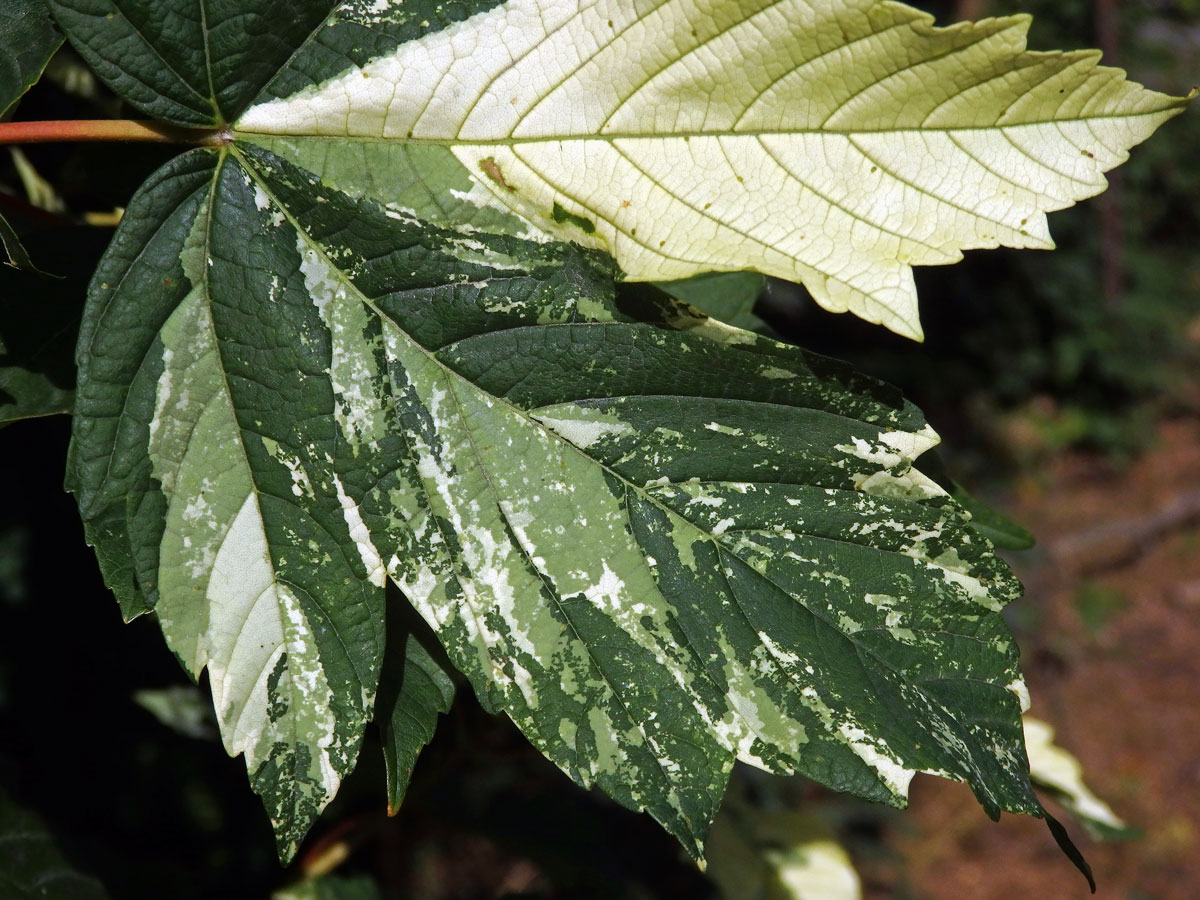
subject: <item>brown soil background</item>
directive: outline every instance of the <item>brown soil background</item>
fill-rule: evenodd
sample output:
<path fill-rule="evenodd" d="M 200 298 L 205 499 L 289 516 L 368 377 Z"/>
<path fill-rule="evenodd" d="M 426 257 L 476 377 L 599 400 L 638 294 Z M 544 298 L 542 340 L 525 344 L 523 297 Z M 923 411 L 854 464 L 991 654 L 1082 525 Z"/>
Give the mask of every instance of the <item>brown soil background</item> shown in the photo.
<path fill-rule="evenodd" d="M 1154 447 L 1123 471 L 1095 457 L 1072 453 L 1051 460 L 1021 480 L 1005 510 L 1039 537 L 1039 548 L 1011 558 L 1028 591 L 1014 619 L 1035 714 L 1056 726 L 1056 741 L 1081 759 L 1088 784 L 1143 835 L 1133 842 L 1097 843 L 1061 815 L 1093 868 L 1103 900 L 1192 900 L 1200 896 L 1200 418 L 1162 424 Z M 892 860 L 863 866 L 866 895 L 873 900 L 908 897 L 935 900 L 1087 897 L 1087 885 L 1059 853 L 1042 823 L 1009 815 L 992 824 L 963 785 L 918 775 L 909 811 L 889 821 L 887 836 Z"/>

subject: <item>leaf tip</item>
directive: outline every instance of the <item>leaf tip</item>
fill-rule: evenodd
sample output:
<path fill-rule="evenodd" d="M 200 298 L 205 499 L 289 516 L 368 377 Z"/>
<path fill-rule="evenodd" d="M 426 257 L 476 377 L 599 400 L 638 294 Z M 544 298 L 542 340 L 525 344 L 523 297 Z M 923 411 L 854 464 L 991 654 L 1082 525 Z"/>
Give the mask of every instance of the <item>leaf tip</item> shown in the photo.
<path fill-rule="evenodd" d="M 1042 816 L 1058 846 L 1071 862 L 1086 879 L 1092 894 L 1096 894 L 1097 886 L 1091 867 L 1070 837 L 1064 826 L 1048 812 L 1043 809 Z"/>
<path fill-rule="evenodd" d="M 888 327 L 894 332 L 899 335 L 910 339 L 919 344 L 925 343 L 925 333 L 919 319 L 915 317 L 909 318 L 898 318 L 891 323 Z"/>

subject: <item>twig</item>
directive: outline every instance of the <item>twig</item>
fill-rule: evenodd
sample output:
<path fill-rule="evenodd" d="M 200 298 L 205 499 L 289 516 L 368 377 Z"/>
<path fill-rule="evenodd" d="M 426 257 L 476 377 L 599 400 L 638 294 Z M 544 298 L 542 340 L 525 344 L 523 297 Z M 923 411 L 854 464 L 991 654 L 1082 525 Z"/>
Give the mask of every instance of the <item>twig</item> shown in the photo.
<path fill-rule="evenodd" d="M 1059 566 L 1080 575 L 1094 574 L 1134 560 L 1149 551 L 1157 540 L 1167 534 L 1200 522 L 1200 491 L 1192 491 L 1179 496 L 1162 508 L 1145 516 L 1106 523 L 1064 537 L 1052 542 L 1049 548 L 1051 556 Z"/>

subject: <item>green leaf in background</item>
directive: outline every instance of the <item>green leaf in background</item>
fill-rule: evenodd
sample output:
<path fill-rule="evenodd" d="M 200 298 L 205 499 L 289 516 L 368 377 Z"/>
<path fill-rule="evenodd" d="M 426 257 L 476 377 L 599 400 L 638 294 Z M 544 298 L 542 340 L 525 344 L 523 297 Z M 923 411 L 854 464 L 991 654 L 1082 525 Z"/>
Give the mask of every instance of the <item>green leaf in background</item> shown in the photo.
<path fill-rule="evenodd" d="M 1118 817 L 1108 805 L 1091 791 L 1084 782 L 1081 764 L 1073 755 L 1054 743 L 1054 730 L 1047 722 L 1026 715 L 1023 720 L 1025 737 L 1030 766 L 1030 778 L 1036 786 L 1048 792 L 1081 823 L 1092 837 L 1101 840 L 1126 840 L 1137 836 L 1138 830 L 1131 827 Z"/>
<path fill-rule="evenodd" d="M 63 36 L 53 22 L 45 0 L 6 0 L 0 7 L 0 63 L 0 120 L 6 118 L 19 98 L 39 79 L 50 59 L 63 41 Z"/>
<path fill-rule="evenodd" d="M 380 890 L 370 878 L 364 876 L 354 877 L 331 875 L 308 878 L 307 879 L 273 893 L 272 900 L 380 900 L 381 896 Z"/>
<path fill-rule="evenodd" d="M 54 838 L 39 817 L 17 805 L 4 791 L 0 789 L 0 895 L 7 900 L 108 900 L 109 895 L 97 880 L 74 869 L 59 849 Z"/>
<path fill-rule="evenodd" d="M 70 241 L 73 250 L 68 258 L 58 258 L 63 278 L 47 278 L 30 271 L 19 271 L 0 265 L 0 427 L 21 419 L 71 412 L 75 379 L 74 350 L 88 277 L 110 233 L 95 228 L 54 226 L 30 229 L 26 242 L 37 258 L 54 258 L 55 249 Z"/>
<path fill-rule="evenodd" d="M 32 207 L 58 213 L 63 211 L 62 201 L 51 186 L 38 174 L 25 155 L 19 148 L 11 147 L 9 151 L 18 175 L 27 194 Z M 59 277 L 44 271 L 36 266 L 16 231 L 4 216 L 0 214 L 0 248 L 6 258 L 3 262 L 11 268 L 48 277 Z M 0 270 L 0 279 L 8 274 Z"/>
<path fill-rule="evenodd" d="M 3 263 L 11 268 L 38 273 L 42 273 L 34 264 L 16 232 L 5 218 L 0 214 L 0 246 L 6 258 Z"/>
<path fill-rule="evenodd" d="M 1027 15 L 933 28 L 931 16 L 899 3 L 858 0 L 813 4 L 799 0 L 676 0 L 598 4 L 552 0 L 513 0 L 448 27 L 438 28 L 432 12 L 442 4 L 383 2 L 344 4 L 233 124 L 242 139 L 259 141 L 348 192 L 372 195 L 401 212 L 441 224 L 469 224 L 579 243 L 607 251 L 631 280 L 673 280 L 712 270 L 753 270 L 803 283 L 827 309 L 852 312 L 913 338 L 921 336 L 912 266 L 956 263 L 966 248 L 1052 247 L 1045 214 L 1103 191 L 1106 171 L 1186 104 L 1126 81 L 1122 71 L 1097 66 L 1099 53 L 1035 53 L 1026 51 Z M 368 54 L 359 41 L 364 27 L 377 35 Z"/>
<path fill-rule="evenodd" d="M 387 646 L 375 709 L 375 719 L 379 725 L 386 769 L 389 814 L 394 815 L 399 811 L 418 755 L 433 736 L 439 716 L 449 711 L 455 692 L 452 677 L 436 656 L 444 656 L 438 647 L 436 654 L 428 650 L 409 623 L 415 614 L 403 599 L 389 599 Z"/>
<path fill-rule="evenodd" d="M 753 313 L 754 306 L 765 285 L 765 277 L 755 272 L 733 272 L 728 273 L 706 273 L 679 281 L 658 283 L 658 287 L 670 295 L 696 308 L 708 316 L 730 325 L 748 330 L 760 330 L 767 324 Z"/>
<path fill-rule="evenodd" d="M 852 861 L 826 825 L 814 815 L 789 809 L 765 810 L 738 803 L 726 803 L 716 820 L 707 847 L 709 859 L 707 874 L 717 885 L 724 900 L 862 900 L 861 883 Z"/>
<path fill-rule="evenodd" d="M 932 451 L 922 459 L 922 470 L 951 496 L 970 516 L 972 527 L 983 537 L 1000 549 L 1014 551 L 1024 551 L 1032 548 L 1036 542 L 1034 536 L 1026 529 L 997 510 L 979 500 L 971 494 L 958 482 L 951 477 L 940 454 Z"/>

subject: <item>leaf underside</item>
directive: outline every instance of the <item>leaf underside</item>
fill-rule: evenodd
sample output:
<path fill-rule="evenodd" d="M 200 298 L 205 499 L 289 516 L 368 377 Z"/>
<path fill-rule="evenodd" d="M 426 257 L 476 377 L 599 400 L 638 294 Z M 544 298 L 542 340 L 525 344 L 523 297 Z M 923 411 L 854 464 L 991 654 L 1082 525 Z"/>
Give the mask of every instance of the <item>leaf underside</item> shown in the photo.
<path fill-rule="evenodd" d="M 271 3 L 53 1 L 59 21 L 103 78 L 150 113 L 181 124 L 235 124 L 232 144 L 185 154 L 158 171 L 135 197 L 93 282 L 83 326 L 69 479 L 106 577 L 128 618 L 153 608 L 171 647 L 194 677 L 207 668 L 226 749 L 242 755 L 271 815 L 285 860 L 353 765 L 367 719 L 383 722 L 392 803 L 453 689 L 444 670 L 386 609 L 384 581 L 396 583 L 487 708 L 505 712 L 568 776 L 655 816 L 697 857 L 735 759 L 899 805 L 916 770 L 968 781 L 987 811 L 1043 812 L 1030 787 L 1019 719 L 1024 693 L 1014 644 L 998 612 L 1021 589 L 954 499 L 912 465 L 938 439 L 898 392 L 833 362 L 720 323 L 654 290 L 618 292 L 618 280 L 677 278 L 707 269 L 757 269 L 804 280 L 819 299 L 916 334 L 909 264 L 951 261 L 962 247 L 1007 241 L 1045 212 L 1102 187 L 1101 171 L 1176 107 L 1078 56 L 1023 54 L 1023 19 L 936 30 L 907 6 L 845 1 L 817 14 L 801 3 L 719 4 L 703 16 L 685 0 L 640 4 L 304 3 L 259 46 L 240 31 L 278 19 Z M 1102 120 L 1117 134 L 1055 175 L 1013 136 L 1035 125 L 988 120 L 1044 112 L 1047 83 L 1062 110 L 1116 110 L 1055 129 L 1067 144 Z M 911 184 L 907 172 L 961 139 L 961 131 L 1010 147 L 961 184 Z M 783 148 L 826 165 L 792 180 L 762 163 L 766 122 Z M 820 71 L 826 86 L 797 107 L 796 84 Z M 818 257 L 793 241 L 821 220 Z M 713 199 L 703 217 L 675 174 Z M 853 183 L 881 199 L 874 213 L 845 191 Z M 911 98 L 880 120 L 882 96 Z M 739 216 L 767 223 L 754 235 L 737 228 Z"/>
<path fill-rule="evenodd" d="M 1026 51 L 1026 15 L 934 29 L 931 16 L 898 3 L 859 0 L 814 4 L 799 0 L 644 0 L 606 3 L 512 0 L 470 19 L 410 40 L 407 30 L 423 13 L 419 4 L 347 4 L 268 88 L 234 123 L 244 139 L 260 141 L 353 194 L 368 195 L 427 220 L 569 240 L 608 251 L 631 280 L 677 279 L 708 270 L 752 269 L 803 283 L 826 309 L 853 312 L 911 337 L 921 337 L 911 266 L 956 263 L 966 248 L 1052 247 L 1045 215 L 1105 189 L 1104 174 L 1184 104 L 1126 81 L 1121 70 L 1098 67 L 1098 53 L 1035 53 Z M 345 50 L 363 25 L 397 40 L 395 48 L 366 59 Z M 329 66 L 330 50 L 347 56 Z"/>

